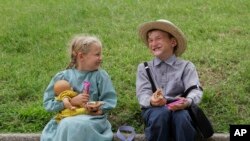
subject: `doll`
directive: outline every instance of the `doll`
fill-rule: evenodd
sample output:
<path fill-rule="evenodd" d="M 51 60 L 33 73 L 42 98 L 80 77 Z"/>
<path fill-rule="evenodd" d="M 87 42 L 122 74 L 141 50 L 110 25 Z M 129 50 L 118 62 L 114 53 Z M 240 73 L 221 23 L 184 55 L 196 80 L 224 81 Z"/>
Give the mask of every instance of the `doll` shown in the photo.
<path fill-rule="evenodd" d="M 55 118 L 58 123 L 62 118 L 73 116 L 81 114 L 88 114 L 88 110 L 84 107 L 78 107 L 72 106 L 71 102 L 70 104 L 70 99 L 75 96 L 77 95 L 77 93 L 73 91 L 71 85 L 65 80 L 58 80 L 54 85 L 54 90 L 56 97 L 55 99 L 58 101 L 62 101 L 64 103 L 65 109 L 61 111 L 57 114 Z"/>

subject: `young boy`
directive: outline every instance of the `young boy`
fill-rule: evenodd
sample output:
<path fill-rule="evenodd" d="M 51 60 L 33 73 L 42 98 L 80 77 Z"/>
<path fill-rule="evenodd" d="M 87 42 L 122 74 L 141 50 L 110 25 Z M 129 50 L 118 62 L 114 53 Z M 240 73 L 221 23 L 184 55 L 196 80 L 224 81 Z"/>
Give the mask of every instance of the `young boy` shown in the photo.
<path fill-rule="evenodd" d="M 196 131 L 192 125 L 192 121 L 187 111 L 185 110 L 192 102 L 199 103 L 202 96 L 202 91 L 199 89 L 194 89 L 188 94 L 186 98 L 178 98 L 182 101 L 167 108 L 165 105 L 180 95 L 192 85 L 200 85 L 199 78 L 193 63 L 177 58 L 179 56 L 186 50 L 186 39 L 182 31 L 178 27 L 168 20 L 159 20 L 157 21 L 149 22 L 142 24 L 139 28 L 139 35 L 142 40 L 147 46 L 149 50 L 154 57 L 154 59 L 148 62 L 152 77 L 155 84 L 158 89 L 156 92 L 152 92 L 152 87 L 147 74 L 143 63 L 138 65 L 136 84 L 136 95 L 142 110 L 142 115 L 146 125 L 145 134 L 148 141 L 162 141 L 169 140 L 170 136 L 176 141 L 195 141 Z"/>

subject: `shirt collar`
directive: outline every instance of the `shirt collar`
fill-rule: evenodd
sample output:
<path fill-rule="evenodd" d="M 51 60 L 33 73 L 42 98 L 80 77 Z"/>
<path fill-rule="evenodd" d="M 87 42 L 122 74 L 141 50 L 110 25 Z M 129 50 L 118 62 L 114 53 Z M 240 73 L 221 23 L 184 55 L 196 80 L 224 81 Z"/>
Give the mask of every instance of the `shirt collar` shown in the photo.
<path fill-rule="evenodd" d="M 175 54 L 174 54 L 166 60 L 163 61 L 158 58 L 155 58 L 153 61 L 154 66 L 158 66 L 161 62 L 163 62 L 172 66 L 176 60 L 177 58 Z"/>

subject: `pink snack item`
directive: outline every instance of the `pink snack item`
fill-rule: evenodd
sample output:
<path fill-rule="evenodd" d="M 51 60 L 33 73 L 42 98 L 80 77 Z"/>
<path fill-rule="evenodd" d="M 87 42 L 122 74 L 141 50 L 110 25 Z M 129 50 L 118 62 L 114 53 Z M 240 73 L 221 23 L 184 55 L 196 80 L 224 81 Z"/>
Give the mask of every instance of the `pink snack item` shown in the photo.
<path fill-rule="evenodd" d="M 183 103 L 185 101 L 182 99 L 180 99 L 176 101 L 168 104 L 166 105 L 170 110 L 173 105 Z"/>
<path fill-rule="evenodd" d="M 84 87 L 84 91 L 88 94 L 89 94 L 90 84 L 91 86 L 90 82 L 86 81 L 83 82 Z"/>

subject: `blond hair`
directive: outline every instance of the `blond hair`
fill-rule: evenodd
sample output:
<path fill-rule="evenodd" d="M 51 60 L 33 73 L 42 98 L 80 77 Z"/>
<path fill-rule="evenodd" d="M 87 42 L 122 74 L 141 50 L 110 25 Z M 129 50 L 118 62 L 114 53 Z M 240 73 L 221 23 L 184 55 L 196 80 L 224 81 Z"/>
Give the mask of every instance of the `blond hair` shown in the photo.
<path fill-rule="evenodd" d="M 69 66 L 68 64 L 67 69 L 77 67 L 76 61 L 77 53 L 80 52 L 84 54 L 87 54 L 90 50 L 91 46 L 94 44 L 102 48 L 102 44 L 100 40 L 95 36 L 85 35 L 78 35 L 74 37 L 73 38 L 70 43 L 69 46 L 69 52 L 71 60 L 70 61 Z"/>

